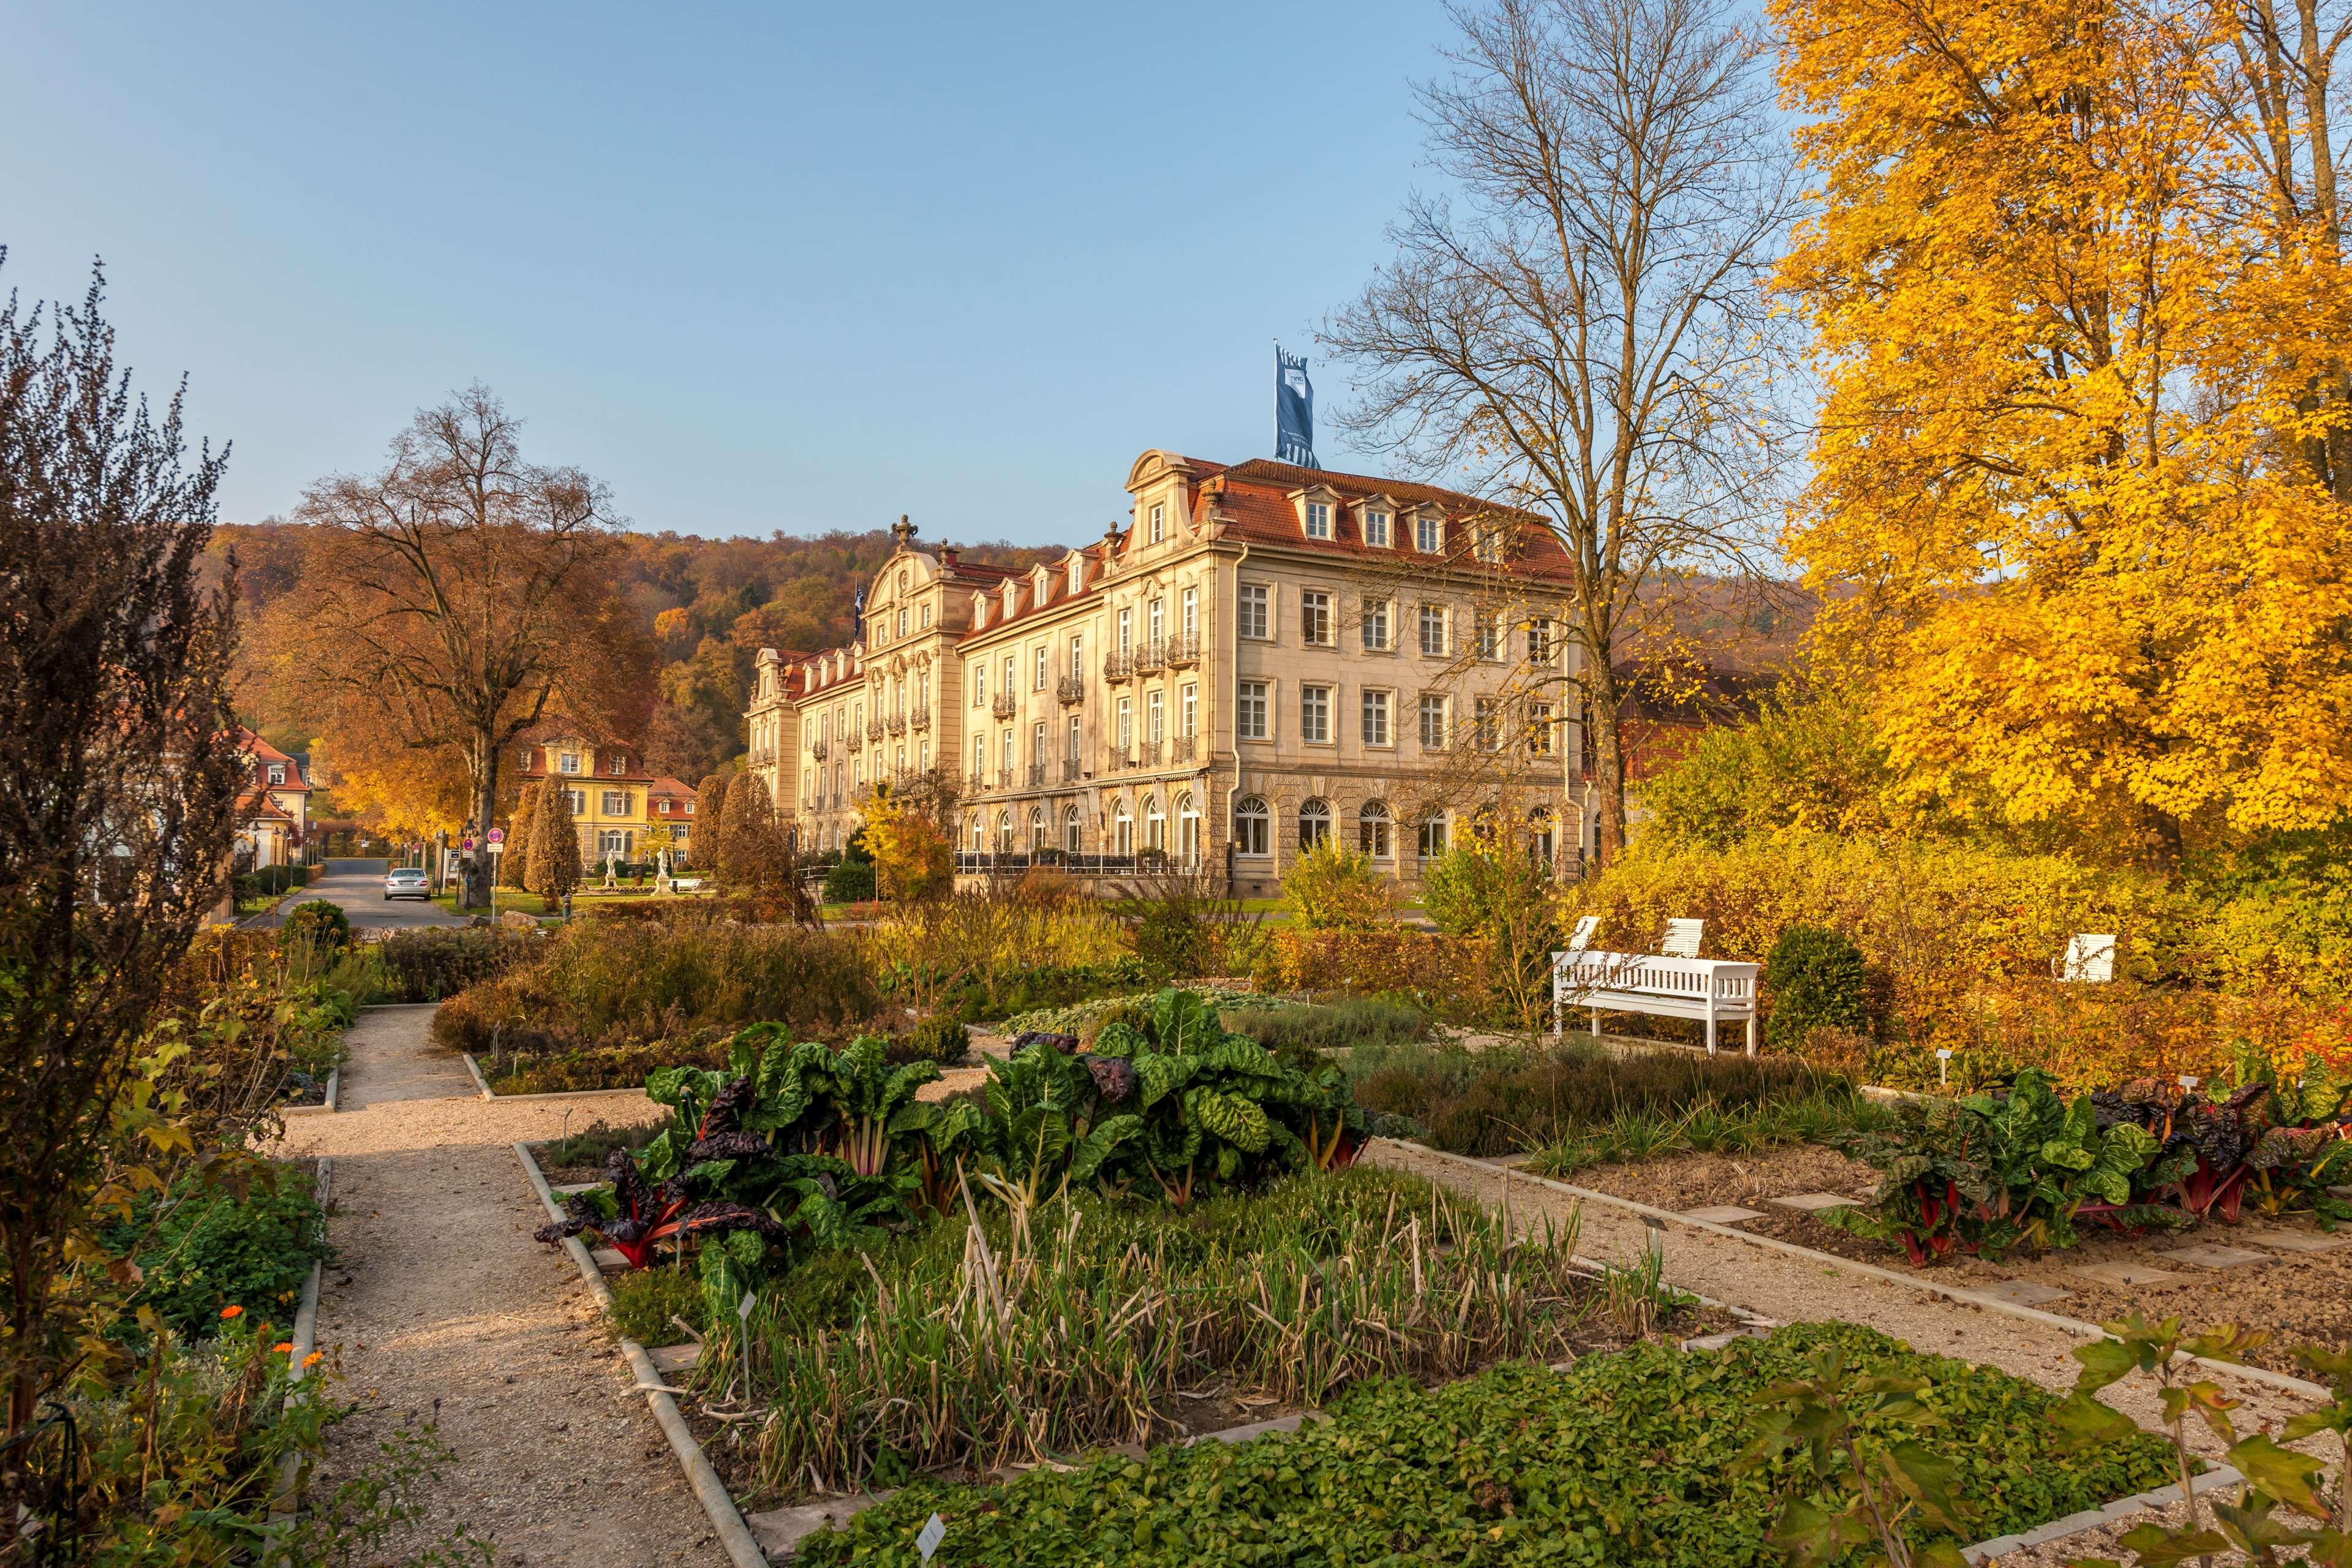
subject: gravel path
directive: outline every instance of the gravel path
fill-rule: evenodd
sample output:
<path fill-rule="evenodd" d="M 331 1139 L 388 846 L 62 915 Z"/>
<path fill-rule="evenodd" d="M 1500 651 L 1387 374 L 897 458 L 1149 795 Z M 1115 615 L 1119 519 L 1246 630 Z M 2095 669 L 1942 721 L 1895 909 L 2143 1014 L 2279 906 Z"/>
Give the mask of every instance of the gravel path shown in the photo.
<path fill-rule="evenodd" d="M 431 1006 L 369 1008 L 351 1035 L 339 1113 L 289 1121 L 284 1152 L 333 1158 L 336 1208 L 330 1231 L 342 1263 L 326 1276 L 319 1334 L 345 1377 L 338 1392 L 362 1407 L 331 1435 L 322 1484 L 331 1485 L 375 1461 L 377 1443 L 404 1422 L 438 1420 L 440 1439 L 457 1457 L 421 1500 L 425 1517 L 385 1545 L 383 1561 L 397 1561 L 460 1525 L 494 1548 L 499 1564 L 723 1568 L 726 1562 L 660 1431 L 643 1405 L 568 1255 L 530 1239 L 542 1216 L 509 1144 L 661 1109 L 623 1097 L 499 1104 L 476 1098 L 461 1060 L 430 1042 Z"/>
<path fill-rule="evenodd" d="M 2071 1389 L 2079 1365 L 2069 1353 L 2080 1341 L 2058 1328 L 1863 1277 L 1687 1227 L 1669 1226 L 1662 1244 L 1669 1282 L 1779 1321 L 1840 1320 L 1866 1325 L 1906 1342 L 1915 1349 L 1992 1366 L 2060 1392 Z M 1472 1168 L 1384 1140 L 1375 1140 L 1366 1158 L 1477 1196 L 1495 1208 L 1507 1202 L 1516 1225 L 1563 1224 L 1575 1215 L 1582 1257 L 1628 1264 L 1639 1259 L 1651 1234 L 1638 1215 L 1596 1204 L 1586 1204 L 1497 1167 Z M 2242 1405 L 2235 1416 L 2242 1433 L 2279 1423 L 2306 1404 L 2285 1391 L 2225 1373 L 2214 1374 Z M 2036 1568 L 2114 1551 L 2113 1539 L 2137 1519 L 2116 1530 L 2076 1537 L 2044 1551 L 2009 1553 L 2000 1560 L 2003 1568 Z M 2161 1426 L 2154 1380 L 2137 1375 L 2103 1392 L 2102 1398 L 2152 1430 Z M 2216 1458 L 2221 1447 L 2192 1422 L 2192 1448 Z M 2321 1444 L 2298 1445 L 2334 1464 L 2340 1453 Z"/>

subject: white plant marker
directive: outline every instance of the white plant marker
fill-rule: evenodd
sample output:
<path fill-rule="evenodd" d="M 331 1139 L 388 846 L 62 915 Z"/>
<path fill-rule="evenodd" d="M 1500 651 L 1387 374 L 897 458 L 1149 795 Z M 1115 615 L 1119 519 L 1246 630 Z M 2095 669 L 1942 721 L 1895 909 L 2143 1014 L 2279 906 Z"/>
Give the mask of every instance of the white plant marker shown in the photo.
<path fill-rule="evenodd" d="M 2200 1080 L 2197 1075 L 2182 1075 L 2178 1081 L 2184 1090 L 2189 1092 L 2194 1092 Z"/>
<path fill-rule="evenodd" d="M 917 1537 L 916 1542 L 923 1563 L 927 1564 L 944 1539 L 944 1521 L 936 1510 L 929 1518 Z"/>
<path fill-rule="evenodd" d="M 739 1342 L 740 1349 L 746 1399 L 751 1396 L 752 1386 L 748 1327 L 748 1319 L 756 1302 L 757 1291 L 747 1291 L 740 1300 L 736 1310 L 739 1320 Z"/>
<path fill-rule="evenodd" d="M 1950 1048 L 1938 1048 L 1936 1053 L 1939 1063 L 1939 1086 L 1948 1086 L 1948 1063 L 1954 1053 Z"/>

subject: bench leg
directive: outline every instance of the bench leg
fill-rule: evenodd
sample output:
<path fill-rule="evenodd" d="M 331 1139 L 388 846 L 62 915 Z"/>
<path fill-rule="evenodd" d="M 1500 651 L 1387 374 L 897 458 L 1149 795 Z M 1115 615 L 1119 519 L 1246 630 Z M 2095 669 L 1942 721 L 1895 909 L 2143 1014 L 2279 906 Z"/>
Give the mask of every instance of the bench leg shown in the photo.
<path fill-rule="evenodd" d="M 1746 1055 L 1751 1058 L 1758 1055 L 1758 1026 L 1756 1018 L 1752 1011 L 1747 1019 L 1745 1027 L 1746 1044 Z"/>
<path fill-rule="evenodd" d="M 1601 1037 L 1601 1010 L 1596 1007 L 1591 1010 L 1592 1037 L 1597 1041 Z"/>
<path fill-rule="evenodd" d="M 1717 1050 L 1717 1021 L 1711 1010 L 1706 1020 L 1706 1052 L 1712 1057 Z"/>

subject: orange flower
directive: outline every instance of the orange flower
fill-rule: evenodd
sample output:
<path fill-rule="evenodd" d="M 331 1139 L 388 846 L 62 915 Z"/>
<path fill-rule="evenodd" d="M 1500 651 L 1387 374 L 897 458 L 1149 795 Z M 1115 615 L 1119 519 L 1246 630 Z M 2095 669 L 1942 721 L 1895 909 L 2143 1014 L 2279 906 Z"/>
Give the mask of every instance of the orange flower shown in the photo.
<path fill-rule="evenodd" d="M 280 1342 L 272 1347 L 273 1353 L 286 1353 L 290 1355 L 294 1348 L 291 1342 Z"/>
<path fill-rule="evenodd" d="M 221 1316 L 224 1321 L 232 1320 L 243 1314 L 244 1309 L 239 1305 L 233 1304 L 223 1309 Z"/>
<path fill-rule="evenodd" d="M 302 1364 L 305 1369 L 310 1368 L 323 1359 L 323 1352 L 312 1351 L 304 1359 Z"/>

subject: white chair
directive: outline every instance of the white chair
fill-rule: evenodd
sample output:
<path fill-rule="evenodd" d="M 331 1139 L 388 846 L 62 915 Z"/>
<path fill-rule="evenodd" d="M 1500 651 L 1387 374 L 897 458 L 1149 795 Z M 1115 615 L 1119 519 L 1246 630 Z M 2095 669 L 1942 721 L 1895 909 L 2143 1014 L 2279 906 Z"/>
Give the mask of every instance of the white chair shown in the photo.
<path fill-rule="evenodd" d="M 2064 954 L 2056 966 L 2056 977 L 2063 982 L 2084 983 L 2112 983 L 2117 939 L 2114 933 L 2077 933 L 2071 938 Z"/>
<path fill-rule="evenodd" d="M 1660 955 L 1667 957 L 1697 958 L 1705 924 L 1702 919 L 1669 919 L 1660 946 Z"/>

